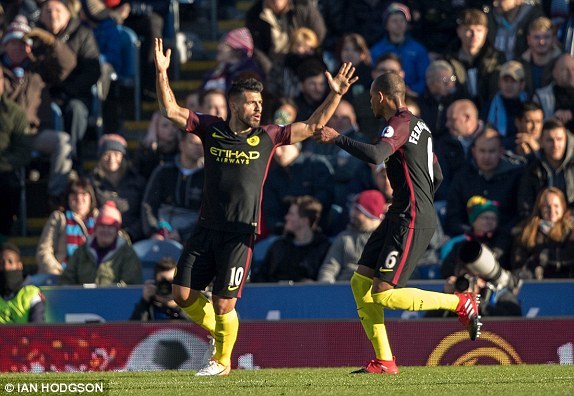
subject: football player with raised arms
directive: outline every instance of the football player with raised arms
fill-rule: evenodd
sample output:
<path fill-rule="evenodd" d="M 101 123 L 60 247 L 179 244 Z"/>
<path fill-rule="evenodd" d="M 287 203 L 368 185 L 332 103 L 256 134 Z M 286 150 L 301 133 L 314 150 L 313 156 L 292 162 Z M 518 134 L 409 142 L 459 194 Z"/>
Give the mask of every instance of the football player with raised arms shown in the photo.
<path fill-rule="evenodd" d="M 375 117 L 388 121 L 377 142 L 370 144 L 351 139 L 326 126 L 316 131 L 313 137 L 317 142 L 335 144 L 360 159 L 375 164 L 385 163 L 389 180 L 393 190 L 392 203 L 381 225 L 373 232 L 362 253 L 357 270 L 350 281 L 361 323 L 375 350 L 375 358 L 354 373 L 380 373 L 397 374 L 398 370 L 388 339 L 384 319 L 384 309 L 408 310 L 413 311 L 445 309 L 458 313 L 459 319 L 466 327 L 472 340 L 479 336 L 481 324 L 479 320 L 477 296 L 469 293 L 447 294 L 405 287 L 419 259 L 428 246 L 437 224 L 436 212 L 433 205 L 434 193 L 442 180 L 442 174 L 432 147 L 432 134 L 424 122 L 410 113 L 405 102 L 406 85 L 400 75 L 393 72 L 385 72 L 374 80 L 370 88 L 371 108 Z"/>
<path fill-rule="evenodd" d="M 233 82 L 228 93 L 230 113 L 227 121 L 218 117 L 193 112 L 178 105 L 169 84 L 167 70 L 170 63 L 170 48 L 164 53 L 162 39 L 155 40 L 156 87 L 160 111 L 181 129 L 200 137 L 205 153 L 205 174 L 202 204 L 197 225 L 186 245 L 178 263 L 172 291 L 174 299 L 192 320 L 207 330 L 215 339 L 215 352 L 209 363 L 196 374 L 201 376 L 228 375 L 231 368 L 231 355 L 237 336 L 239 324 L 235 306 L 248 273 L 251 260 L 254 237 L 259 231 L 262 187 L 275 150 L 280 145 L 297 143 L 311 136 L 315 130 L 322 127 L 331 117 L 343 96 L 358 78 L 354 76 L 355 68 L 349 63 L 343 64 L 335 76 L 325 72 L 331 90 L 325 100 L 306 121 L 285 126 L 279 125 L 261 125 L 263 83 L 251 77 Z M 213 303 L 201 293 L 213 281 Z"/>

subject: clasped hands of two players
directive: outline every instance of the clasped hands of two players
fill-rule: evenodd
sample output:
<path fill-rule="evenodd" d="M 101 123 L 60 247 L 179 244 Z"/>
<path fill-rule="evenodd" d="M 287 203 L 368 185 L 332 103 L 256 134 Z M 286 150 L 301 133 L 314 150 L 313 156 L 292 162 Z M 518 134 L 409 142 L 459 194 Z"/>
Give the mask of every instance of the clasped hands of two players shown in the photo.
<path fill-rule="evenodd" d="M 350 86 L 358 80 L 358 76 L 354 76 L 355 68 L 351 62 L 345 62 L 340 68 L 336 76 L 334 78 L 327 70 L 325 73 L 331 90 L 335 93 L 342 96 L 347 92 Z M 315 130 L 312 137 L 316 142 L 324 144 L 333 143 L 339 134 L 336 130 L 330 127 L 322 125 L 316 125 Z"/>

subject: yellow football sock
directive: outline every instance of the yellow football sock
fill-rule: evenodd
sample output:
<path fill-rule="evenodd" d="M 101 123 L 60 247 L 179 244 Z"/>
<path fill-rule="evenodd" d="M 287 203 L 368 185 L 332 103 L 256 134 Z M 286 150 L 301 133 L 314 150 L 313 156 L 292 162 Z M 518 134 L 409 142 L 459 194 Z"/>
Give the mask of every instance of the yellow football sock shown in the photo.
<path fill-rule="evenodd" d="M 194 303 L 187 307 L 182 308 L 190 319 L 208 331 L 213 335 L 215 331 L 215 314 L 214 310 L 213 305 L 209 299 L 202 294 L 200 294 L 198 299 Z"/>
<path fill-rule="evenodd" d="M 379 293 L 373 294 L 372 297 L 375 302 L 386 308 L 395 310 L 399 309 L 412 311 L 431 310 L 446 309 L 444 310 L 455 311 L 458 305 L 459 299 L 456 295 L 423 290 L 415 288 L 400 288 L 398 289 L 392 289 Z"/>
<path fill-rule="evenodd" d="M 233 348 L 237 338 L 239 323 L 237 314 L 235 310 L 234 310 L 222 315 L 215 315 L 215 329 L 214 336 L 216 344 L 216 352 L 213 358 L 223 365 L 228 366 L 231 364 L 231 356 Z"/>
<path fill-rule="evenodd" d="M 351 279 L 351 286 L 357 307 L 357 311 L 363 327 L 367 336 L 371 342 L 375 351 L 376 357 L 383 360 L 392 360 L 392 353 L 388 339 L 384 322 L 384 314 L 383 310 L 379 305 L 375 304 L 371 296 L 372 279 L 359 274 L 355 272 Z"/>

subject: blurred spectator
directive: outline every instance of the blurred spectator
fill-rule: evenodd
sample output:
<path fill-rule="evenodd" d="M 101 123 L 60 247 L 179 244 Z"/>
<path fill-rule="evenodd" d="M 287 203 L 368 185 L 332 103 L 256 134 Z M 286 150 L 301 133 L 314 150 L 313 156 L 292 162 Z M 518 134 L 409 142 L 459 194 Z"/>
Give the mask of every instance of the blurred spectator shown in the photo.
<path fill-rule="evenodd" d="M 290 124 L 294 122 L 297 116 L 297 106 L 291 98 L 278 98 L 278 102 L 274 111 L 273 112 L 273 116 L 272 123 L 280 125 L 286 125 Z"/>
<path fill-rule="evenodd" d="M 353 103 L 355 97 L 364 93 L 369 94 L 371 85 L 373 80 L 371 76 L 373 63 L 369 49 L 364 38 L 356 33 L 348 33 L 343 36 L 338 47 L 338 60 L 342 63 L 351 62 L 355 68 L 355 74 L 359 79 L 344 96 L 345 99 Z"/>
<path fill-rule="evenodd" d="M 334 197 L 335 185 L 333 174 L 333 169 L 328 161 L 322 156 L 306 153 L 301 153 L 301 144 L 280 146 L 276 149 L 267 179 L 264 185 L 262 205 L 262 214 L 265 226 L 268 232 L 278 234 L 282 233 L 284 216 L 288 208 L 281 204 L 286 197 L 309 195 L 318 200 L 322 206 L 322 217 L 321 226 L 328 224 L 328 217 Z"/>
<path fill-rule="evenodd" d="M 19 195 L 20 191 L 20 181 L 16 173 L 29 163 L 31 156 L 31 141 L 29 133 L 29 127 L 24 110 L 16 103 L 8 97 L 4 90 L 4 73 L 0 67 L 0 183 L 2 190 L 0 197 L 0 243 L 4 236 L 10 235 L 14 221 L 14 217 L 18 212 L 20 205 Z"/>
<path fill-rule="evenodd" d="M 518 205 L 519 213 L 523 218 L 530 215 L 534 209 L 534 204 L 537 196 L 542 189 L 548 187 L 556 187 L 565 194 L 568 206 L 574 207 L 574 136 L 568 132 L 562 123 L 557 120 L 549 120 L 544 123 L 540 139 L 540 149 L 531 163 L 525 170 L 522 176 L 518 193 Z"/>
<path fill-rule="evenodd" d="M 386 32 L 385 37 L 371 45 L 371 57 L 376 60 L 382 55 L 388 52 L 392 52 L 396 54 L 400 57 L 402 66 L 405 74 L 404 79 L 406 84 L 410 90 L 417 94 L 421 94 L 424 90 L 425 86 L 425 72 L 429 64 L 429 59 L 427 49 L 407 34 L 408 25 L 411 20 L 411 14 L 409 8 L 404 4 L 393 2 L 388 6 L 383 15 L 383 26 Z"/>
<path fill-rule="evenodd" d="M 326 34 L 325 23 L 322 16 L 314 2 L 303 2 L 291 0 L 259 0 L 248 10 L 245 19 L 245 25 L 251 33 L 255 49 L 255 58 L 261 65 L 266 73 L 270 72 L 274 57 L 280 54 L 285 54 L 288 50 L 289 42 L 295 30 L 301 27 L 305 27 L 314 30 L 321 44 Z"/>
<path fill-rule="evenodd" d="M 526 51 L 522 54 L 520 58 L 525 70 L 526 87 L 527 91 L 530 96 L 538 89 L 548 85 L 552 80 L 552 68 L 556 59 L 561 55 L 562 51 L 555 41 L 555 37 L 554 28 L 550 19 L 543 17 L 538 17 L 529 24 L 528 31 L 526 38 L 528 47 Z"/>
<path fill-rule="evenodd" d="M 510 251 L 512 243 L 511 238 L 509 234 L 501 233 L 498 228 L 499 223 L 498 220 L 499 216 L 498 203 L 477 195 L 470 198 L 466 206 L 469 222 L 471 228 L 463 234 L 451 238 L 441 249 L 440 254 L 442 262 L 441 269 L 441 274 L 442 278 L 447 279 L 452 276 L 456 276 L 457 269 L 466 264 L 459 257 L 460 250 L 464 243 L 469 240 L 474 240 L 488 247 L 493 253 L 495 258 L 504 269 L 510 269 Z"/>
<path fill-rule="evenodd" d="M 348 221 L 348 207 L 351 202 L 350 197 L 352 195 L 349 190 L 350 183 L 358 169 L 363 162 L 347 153 L 336 145 L 330 145 L 320 144 L 309 138 L 303 145 L 303 152 L 308 152 L 318 155 L 324 156 L 330 163 L 334 171 L 333 176 L 335 185 L 334 190 L 334 196 L 332 209 L 330 215 L 329 228 L 324 230 L 329 236 L 334 235 L 344 229 Z M 349 138 L 363 142 L 367 140 L 360 132 L 357 124 L 356 115 L 353 107 L 350 103 L 343 99 L 339 104 L 330 120 L 326 124 Z M 325 217 L 328 212 L 324 212 Z"/>
<path fill-rule="evenodd" d="M 121 46 L 121 38 L 117 28 L 118 22 L 114 16 L 113 11 L 106 7 L 105 3 L 101 0 L 81 0 L 81 7 L 79 15 L 81 20 L 94 31 L 94 35 L 99 48 L 102 61 L 111 65 L 114 71 L 121 70 L 122 59 Z"/>
<path fill-rule="evenodd" d="M 52 126 L 52 117 L 47 89 L 51 85 L 62 82 L 76 66 L 76 56 L 68 46 L 62 42 L 57 40 L 54 35 L 40 28 L 31 29 L 25 17 L 18 15 L 9 26 L 2 39 L 3 55 L 1 59 L 5 91 L 8 97 L 16 102 L 25 110 L 34 149 L 41 153 L 50 155 L 50 173 L 48 181 L 48 193 L 51 203 L 57 203 L 66 186 L 68 175 L 72 168 L 70 136 L 64 132 L 45 129 Z"/>
<path fill-rule="evenodd" d="M 529 101 L 522 103 L 519 111 L 515 118 L 515 126 L 517 131 L 515 145 L 515 152 L 520 155 L 530 158 L 540 149 L 540 145 L 539 140 L 541 135 L 544 116 L 542 109 L 539 104 Z"/>
<path fill-rule="evenodd" d="M 309 28 L 301 27 L 294 31 L 290 41 L 289 48 L 287 53 L 277 55 L 273 61 L 271 69 L 268 75 L 266 87 L 270 93 L 278 97 L 287 97 L 292 99 L 298 96 L 300 92 L 298 73 L 298 69 L 302 63 L 309 59 L 314 59 L 321 63 L 323 63 L 319 49 L 319 40 L 315 32 Z"/>
<path fill-rule="evenodd" d="M 92 87 L 98 80 L 101 74 L 99 58 L 100 53 L 92 30 L 81 23 L 75 12 L 74 6 L 70 0 L 46 0 L 41 6 L 40 22 L 39 26 L 55 36 L 57 40 L 68 45 L 76 56 L 76 66 L 63 81 L 50 87 L 50 97 L 62 110 L 64 121 L 64 130 L 71 135 L 72 154 L 76 162 L 76 170 L 82 170 L 79 148 L 88 126 L 89 109 L 92 103 Z"/>
<path fill-rule="evenodd" d="M 213 89 L 200 92 L 198 100 L 199 112 L 219 117 L 224 120 L 227 120 L 228 110 L 228 106 L 226 97 L 224 91 L 216 89 Z"/>
<path fill-rule="evenodd" d="M 359 167 L 349 184 L 349 193 L 354 194 L 358 194 L 363 191 L 373 189 L 381 191 L 389 207 L 392 202 L 392 198 L 393 190 L 390 184 L 390 182 L 387 176 L 387 171 L 384 163 L 377 165 L 363 162 Z"/>
<path fill-rule="evenodd" d="M 549 278 L 574 278 L 574 224 L 563 192 L 555 187 L 548 187 L 539 192 L 531 215 L 522 225 L 520 234 L 516 238 L 512 256 L 514 269 L 519 272 L 521 278 L 533 278 L 539 280 Z"/>
<path fill-rule="evenodd" d="M 0 324 L 11 324 L 42 323 L 45 321 L 44 314 L 44 296 L 38 287 L 31 285 L 23 285 L 24 281 L 23 271 L 24 267 L 21 258 L 21 254 L 19 248 L 11 243 L 6 242 L 1 245 L 0 250 Z"/>
<path fill-rule="evenodd" d="M 414 20 L 411 26 L 413 36 L 425 46 L 428 50 L 431 61 L 440 59 L 445 49 L 451 44 L 452 40 L 456 35 L 457 25 L 457 19 L 463 10 L 469 8 L 483 9 L 483 5 L 487 5 L 491 1 L 475 0 L 434 0 L 432 1 L 414 1 L 411 8 L 413 11 Z"/>
<path fill-rule="evenodd" d="M 485 119 L 487 123 L 491 125 L 500 133 L 503 138 L 503 144 L 506 149 L 514 150 L 516 135 L 516 128 L 514 120 L 520 109 L 522 104 L 527 98 L 527 93 L 524 91 L 525 87 L 525 77 L 524 70 L 520 62 L 511 60 L 505 63 L 501 66 L 499 74 L 499 90 L 495 95 L 489 105 L 484 108 L 486 116 Z"/>
<path fill-rule="evenodd" d="M 147 130 L 147 134 L 139 144 L 134 156 L 134 166 L 138 173 L 146 179 L 148 179 L 153 171 L 157 166 L 172 162 L 178 152 L 179 134 L 177 127 L 168 119 L 162 116 L 160 112 L 156 110 L 153 114 Z"/>
<path fill-rule="evenodd" d="M 112 9 L 114 17 L 119 24 L 122 24 L 132 29 L 138 36 L 141 42 L 140 54 L 142 97 L 145 100 L 156 100 L 155 89 L 154 44 L 154 39 L 162 37 L 164 26 L 164 18 L 168 13 L 170 2 L 163 0 L 122 0 L 114 2 Z"/>
<path fill-rule="evenodd" d="M 95 284 L 101 286 L 136 284 L 142 284 L 142 271 L 141 264 L 129 241 L 123 238 L 119 231 L 122 226 L 122 217 L 120 212 L 113 201 L 107 201 L 100 209 L 96 222 L 94 234 L 74 252 L 59 280 L 61 285 Z"/>
<path fill-rule="evenodd" d="M 273 282 L 284 281 L 301 282 L 316 281 L 319 269 L 331 244 L 330 240 L 320 231 L 319 222 L 322 211 L 322 204 L 313 197 L 306 195 L 286 199 L 290 204 L 288 212 L 285 216 L 284 235 L 279 238 L 272 243 L 259 270 L 253 277 L 253 282 Z"/>
<path fill-rule="evenodd" d="M 39 5 L 42 1 L 34 0 L 0 0 L 0 19 L 3 20 L 4 24 L 0 24 L 0 29 L 3 31 L 6 26 L 14 20 L 16 16 L 21 15 L 25 17 L 30 22 L 31 26 L 36 26 L 40 13 Z"/>
<path fill-rule="evenodd" d="M 69 259 L 80 245 L 85 243 L 88 237 L 93 234 L 98 211 L 96 207 L 95 193 L 91 184 L 87 178 L 81 178 L 70 181 L 64 195 L 65 199 L 65 207 L 61 210 L 56 210 L 51 213 L 43 228 L 38 244 L 36 259 L 38 267 L 38 273 L 43 274 L 61 275 L 65 268 Z"/>
<path fill-rule="evenodd" d="M 425 75 L 426 86 L 424 92 L 416 100 L 420 108 L 421 117 L 431 130 L 435 141 L 448 132 L 446 125 L 446 111 L 452 102 L 459 99 L 463 99 L 463 89 L 458 83 L 451 64 L 443 60 L 436 60 L 430 63 L 426 70 Z"/>
<path fill-rule="evenodd" d="M 498 88 L 498 70 L 501 64 L 505 61 L 504 54 L 491 46 L 487 39 L 488 28 L 487 23 L 487 16 L 482 11 L 475 9 L 465 9 L 457 20 L 458 25 L 457 30 L 458 42 L 456 46 L 447 50 L 445 57 L 453 66 L 458 81 L 465 89 L 465 97 L 472 99 L 480 107 L 484 103 L 492 99 Z"/>
<path fill-rule="evenodd" d="M 187 319 L 182 312 L 181 308 L 176 304 L 173 298 L 171 289 L 177 265 L 176 261 L 170 258 L 163 258 L 154 266 L 154 279 L 146 281 L 143 286 L 142 295 L 141 300 L 136 304 L 129 320 L 146 321 Z"/>
<path fill-rule="evenodd" d="M 507 61 L 518 59 L 527 48 L 526 37 L 529 24 L 536 18 L 544 15 L 543 10 L 538 3 L 521 0 L 497 0 L 488 14 L 488 41 L 493 44 L 496 49 L 504 53 Z"/>
<path fill-rule="evenodd" d="M 315 59 L 309 59 L 301 64 L 298 69 L 298 77 L 300 85 L 300 94 L 294 99 L 298 109 L 296 121 L 300 121 L 308 119 L 315 110 L 323 101 L 329 91 L 327 81 L 324 73 L 326 69 L 323 63 Z"/>
<path fill-rule="evenodd" d="M 446 114 L 446 125 L 448 133 L 440 137 L 435 145 L 435 150 L 443 175 L 443 180 L 439 188 L 435 194 L 435 201 L 439 201 L 446 200 L 449 194 L 450 185 L 456 173 L 471 161 L 471 147 L 475 139 L 484 129 L 484 124 L 478 117 L 478 110 L 472 101 L 465 99 L 461 99 L 453 102 L 448 108 Z"/>
<path fill-rule="evenodd" d="M 362 133 L 371 141 L 379 138 L 384 125 L 384 120 L 376 119 L 372 112 L 370 102 L 371 98 L 370 87 L 367 91 L 353 96 L 353 105 L 357 115 L 357 121 Z M 371 71 L 371 78 L 373 81 L 380 75 L 385 72 L 395 72 L 404 78 L 404 74 L 399 57 L 393 53 L 388 53 L 375 60 L 373 69 Z"/>
<path fill-rule="evenodd" d="M 191 110 L 192 111 L 199 111 L 199 100 L 200 92 L 199 90 L 196 90 L 189 92 L 185 99 L 185 107 Z"/>
<path fill-rule="evenodd" d="M 342 22 L 342 32 L 348 32 L 357 33 L 364 37 L 369 47 L 373 46 L 376 42 L 383 38 L 384 34 L 384 26 L 382 26 L 383 16 L 389 4 L 389 0 L 356 0 L 351 3 L 344 4 L 344 16 Z"/>
<path fill-rule="evenodd" d="M 217 89 L 226 92 L 231 85 L 231 82 L 237 78 L 242 73 L 249 72 L 262 82 L 265 82 L 265 74 L 261 68 L 253 59 L 253 41 L 250 33 L 247 28 L 238 28 L 228 32 L 221 40 L 218 45 L 216 57 L 217 65 L 214 70 L 204 77 L 201 89 L 206 90 Z"/>
<path fill-rule="evenodd" d="M 131 242 L 135 242 L 142 238 L 141 205 L 146 184 L 146 180 L 135 171 L 125 156 L 127 151 L 127 143 L 124 138 L 116 134 L 104 134 L 98 142 L 98 161 L 91 175 L 91 179 L 95 192 L 98 206 L 109 200 L 114 201 L 124 217 L 123 228 L 129 235 Z"/>
<path fill-rule="evenodd" d="M 522 167 L 512 163 L 503 156 L 503 150 L 501 136 L 496 130 L 488 127 L 476 137 L 472 145 L 472 163 L 464 165 L 456 174 L 452 180 L 447 199 L 447 210 L 445 220 L 445 232 L 452 237 L 461 234 L 470 228 L 466 211 L 467 201 L 473 196 L 480 195 L 490 200 L 500 202 L 499 209 L 501 232 L 509 232 L 516 222 L 517 218 L 516 200 L 518 185 L 522 171 Z"/>
<path fill-rule="evenodd" d="M 323 41 L 322 46 L 324 53 L 326 59 L 332 58 L 336 51 L 336 47 L 340 42 L 342 36 L 349 32 L 345 28 L 345 21 L 348 9 L 346 1 L 336 0 L 318 0 L 317 5 L 326 25 L 326 35 Z M 330 70 L 333 69 L 332 65 L 328 64 Z M 334 58 L 332 62 L 336 62 Z"/>
<path fill-rule="evenodd" d="M 174 162 L 159 166 L 151 175 L 143 198 L 142 209 L 143 231 L 145 237 L 157 239 L 173 239 L 183 243 L 190 237 L 192 229 L 196 225 L 202 198 L 204 175 L 203 169 L 204 155 L 201 139 L 197 135 L 190 133 L 183 133 L 179 145 L 179 153 L 176 157 Z"/>
<path fill-rule="evenodd" d="M 338 234 L 334 239 L 332 244 L 319 270 L 318 281 L 323 282 L 333 283 L 337 281 L 349 281 L 356 270 L 358 266 L 358 261 L 365 245 L 371 234 L 380 224 L 383 218 L 387 208 L 385 199 L 381 192 L 377 190 L 366 190 L 357 195 L 355 200 L 351 207 L 349 215 L 350 220 L 347 229 Z"/>
<path fill-rule="evenodd" d="M 557 60 L 553 68 L 553 81 L 548 85 L 535 91 L 533 97 L 533 101 L 539 103 L 543 109 L 545 120 L 552 118 L 556 118 L 563 122 L 569 130 L 574 130 L 574 57 L 568 54 L 563 54 Z"/>

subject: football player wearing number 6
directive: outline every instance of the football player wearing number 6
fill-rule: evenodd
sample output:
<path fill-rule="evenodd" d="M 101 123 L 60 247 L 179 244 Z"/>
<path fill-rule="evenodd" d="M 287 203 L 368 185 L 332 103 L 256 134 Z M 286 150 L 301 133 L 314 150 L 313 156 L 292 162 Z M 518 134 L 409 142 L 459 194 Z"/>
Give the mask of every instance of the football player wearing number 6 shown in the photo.
<path fill-rule="evenodd" d="M 255 234 L 259 232 L 260 202 L 263 184 L 275 149 L 281 145 L 296 143 L 312 136 L 313 132 L 327 122 L 334 112 L 342 97 L 358 78 L 353 76 L 355 70 L 351 63 L 344 63 L 335 76 L 325 72 L 331 90 L 324 102 L 317 108 L 307 121 L 294 123 L 290 125 L 260 125 L 262 109 L 262 83 L 252 78 L 233 82 L 228 93 L 230 115 L 227 121 L 217 117 L 193 112 L 178 105 L 169 84 L 167 71 L 170 61 L 170 49 L 164 53 L 162 39 L 155 39 L 155 63 L 157 71 L 156 87 L 160 110 L 163 114 L 181 129 L 200 137 L 204 150 L 204 181 L 203 198 L 197 225 L 186 245 L 178 263 L 172 291 L 174 299 L 192 320 L 210 332 L 215 341 L 215 352 L 210 362 L 195 375 L 228 375 L 231 367 L 231 355 L 238 333 L 238 320 L 235 308 L 237 298 L 241 296 L 242 287 L 249 271 Z M 213 281 L 213 303 L 200 293 Z"/>
<path fill-rule="evenodd" d="M 410 113 L 405 103 L 405 83 L 398 73 L 386 72 L 375 79 L 370 88 L 371 106 L 374 116 L 387 120 L 387 126 L 383 129 L 377 142 L 372 144 L 364 143 L 349 138 L 328 127 L 316 130 L 313 137 L 317 142 L 335 144 L 360 159 L 375 164 L 385 163 L 389 180 L 393 190 L 392 203 L 381 225 L 373 232 L 362 253 L 357 270 L 350 281 L 361 323 L 374 348 L 376 357 L 354 373 L 378 373 L 397 374 L 398 370 L 388 340 L 384 320 L 384 309 L 397 309 L 414 311 L 443 309 L 457 312 L 460 320 L 468 330 L 472 340 L 479 336 L 481 323 L 478 313 L 478 297 L 469 293 L 452 295 L 405 287 L 419 259 L 426 249 L 437 225 L 436 213 L 433 204 L 434 193 L 442 180 L 442 174 L 432 147 L 432 134 L 424 122 Z"/>

